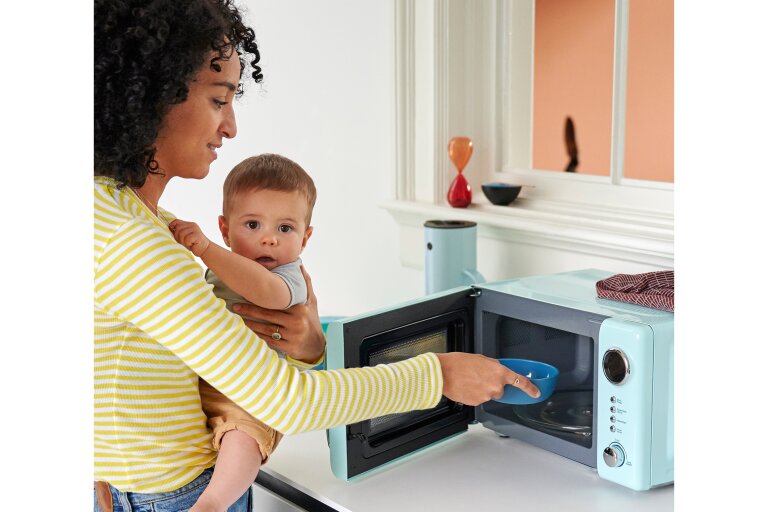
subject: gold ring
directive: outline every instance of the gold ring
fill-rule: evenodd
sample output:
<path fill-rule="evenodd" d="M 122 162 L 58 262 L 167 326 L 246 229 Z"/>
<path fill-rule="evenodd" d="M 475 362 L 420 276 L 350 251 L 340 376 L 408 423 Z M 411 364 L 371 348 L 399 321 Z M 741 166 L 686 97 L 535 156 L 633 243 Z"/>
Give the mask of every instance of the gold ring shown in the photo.
<path fill-rule="evenodd" d="M 518 386 L 520 381 L 519 377 L 517 378 L 516 378 L 513 384 L 514 386 Z"/>
<path fill-rule="evenodd" d="M 278 341 L 282 339 L 282 337 L 280 333 L 279 332 L 279 326 L 275 325 L 275 332 L 271 334 L 272 339 Z"/>

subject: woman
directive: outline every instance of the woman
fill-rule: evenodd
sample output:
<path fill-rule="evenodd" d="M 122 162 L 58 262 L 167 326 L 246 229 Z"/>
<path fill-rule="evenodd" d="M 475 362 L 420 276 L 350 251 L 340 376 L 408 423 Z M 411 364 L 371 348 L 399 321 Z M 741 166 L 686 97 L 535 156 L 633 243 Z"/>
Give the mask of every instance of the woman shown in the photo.
<path fill-rule="evenodd" d="M 260 82 L 259 54 L 252 30 L 243 24 L 239 10 L 228 0 L 96 0 L 95 7 L 95 185 L 94 191 L 95 327 L 95 499 L 100 509 L 141 510 L 162 505 L 164 510 L 186 510 L 192 506 L 208 482 L 216 457 L 198 395 L 198 375 L 266 424 L 287 434 L 347 424 L 382 415 L 434 407 L 442 396 L 473 406 L 501 394 L 505 384 L 514 384 L 533 396 L 539 393 L 529 381 L 484 356 L 456 353 L 424 354 L 402 362 L 370 368 L 302 373 L 278 358 L 261 339 L 280 329 L 280 350 L 308 367 L 323 359 L 324 343 L 314 295 L 308 275 L 309 303 L 280 312 L 251 308 L 240 313 L 269 320 L 269 324 L 247 322 L 247 327 L 213 296 L 190 252 L 176 243 L 167 226 L 174 216 L 157 205 L 171 178 L 204 179 L 223 142 L 238 134 L 232 102 L 242 92 L 241 79 L 244 73 Z M 250 496 L 246 493 L 230 510 L 248 510 Z"/>

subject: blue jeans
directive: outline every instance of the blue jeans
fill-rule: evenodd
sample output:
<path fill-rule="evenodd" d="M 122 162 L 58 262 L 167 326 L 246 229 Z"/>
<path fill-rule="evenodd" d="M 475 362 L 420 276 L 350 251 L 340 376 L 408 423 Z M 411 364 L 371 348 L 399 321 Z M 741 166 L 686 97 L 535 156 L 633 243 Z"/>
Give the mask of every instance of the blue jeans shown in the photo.
<path fill-rule="evenodd" d="M 208 468 L 191 482 L 173 491 L 149 494 L 132 492 L 122 492 L 111 486 L 110 489 L 112 496 L 114 512 L 184 512 L 193 506 L 206 487 L 212 476 L 213 468 Z M 252 512 L 252 498 L 250 487 L 247 492 L 228 508 L 228 512 Z M 101 512 L 96 503 L 96 496 L 94 491 L 94 512 Z"/>

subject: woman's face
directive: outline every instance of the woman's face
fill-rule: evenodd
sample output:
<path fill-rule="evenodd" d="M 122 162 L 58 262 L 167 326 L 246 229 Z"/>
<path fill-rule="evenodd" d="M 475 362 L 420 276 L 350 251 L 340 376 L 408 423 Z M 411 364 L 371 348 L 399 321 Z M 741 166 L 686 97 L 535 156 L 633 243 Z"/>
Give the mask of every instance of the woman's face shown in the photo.
<path fill-rule="evenodd" d="M 237 130 L 232 102 L 240 79 L 240 64 L 237 53 L 233 52 L 229 60 L 220 59 L 216 62 L 222 67 L 219 73 L 209 67 L 210 57 L 190 84 L 188 97 L 185 102 L 172 106 L 163 120 L 157 137 L 155 158 L 167 180 L 174 176 L 186 178 L 202 179 L 208 174 L 210 165 L 217 157 L 217 151 L 221 146 L 224 138 L 234 138 Z"/>

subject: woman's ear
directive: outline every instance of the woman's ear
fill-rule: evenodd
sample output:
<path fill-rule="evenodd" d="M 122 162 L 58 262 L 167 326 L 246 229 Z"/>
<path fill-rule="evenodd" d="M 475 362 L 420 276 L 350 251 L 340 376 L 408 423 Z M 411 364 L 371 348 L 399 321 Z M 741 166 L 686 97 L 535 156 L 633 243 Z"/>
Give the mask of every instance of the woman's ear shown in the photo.
<path fill-rule="evenodd" d="M 222 214 L 218 218 L 218 225 L 224 241 L 227 247 L 230 247 L 230 244 L 228 236 L 228 230 L 229 232 L 227 220 Z"/>

